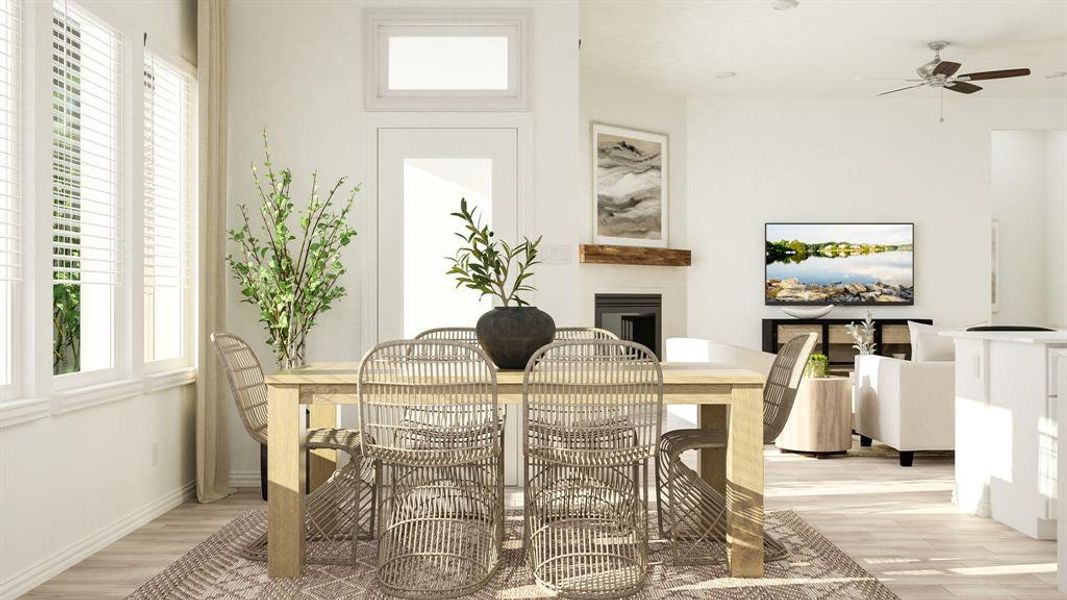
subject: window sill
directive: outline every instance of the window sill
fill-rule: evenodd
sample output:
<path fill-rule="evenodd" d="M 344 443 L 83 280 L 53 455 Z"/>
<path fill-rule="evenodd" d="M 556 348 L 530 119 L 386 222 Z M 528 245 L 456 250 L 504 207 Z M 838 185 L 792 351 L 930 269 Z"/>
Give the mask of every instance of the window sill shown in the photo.
<path fill-rule="evenodd" d="M 146 375 L 143 379 L 145 393 L 151 393 L 195 383 L 196 379 L 196 369 L 192 367 L 184 367 L 176 369 L 158 372 Z"/>
<path fill-rule="evenodd" d="M 154 393 L 187 385 L 196 382 L 196 369 L 189 367 L 144 376 L 139 379 L 128 379 L 70 389 L 55 393 L 50 397 L 15 400 L 0 404 L 0 428 L 26 423 L 50 416 L 57 416 L 137 396 Z"/>
<path fill-rule="evenodd" d="M 48 398 L 15 399 L 0 404 L 0 429 L 15 425 L 32 421 L 49 416 L 51 412 L 51 404 Z"/>

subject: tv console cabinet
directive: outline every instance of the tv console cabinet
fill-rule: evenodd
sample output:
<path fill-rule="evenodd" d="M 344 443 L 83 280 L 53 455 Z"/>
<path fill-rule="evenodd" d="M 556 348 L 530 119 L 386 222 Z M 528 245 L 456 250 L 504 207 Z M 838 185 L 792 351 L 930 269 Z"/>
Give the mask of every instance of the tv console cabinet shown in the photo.
<path fill-rule="evenodd" d="M 863 319 L 815 319 L 776 318 L 762 320 L 762 351 L 777 354 L 780 348 L 794 336 L 809 333 L 816 333 L 818 337 L 814 351 L 828 356 L 830 373 L 844 375 L 853 370 L 854 361 L 857 351 L 851 346 L 855 343 L 845 328 L 850 323 L 861 323 Z M 890 357 L 901 355 L 907 359 L 911 359 L 911 345 L 908 320 L 926 324 L 933 324 L 932 319 L 911 318 L 907 319 L 879 319 L 875 318 L 874 341 L 876 345 L 876 354 Z"/>

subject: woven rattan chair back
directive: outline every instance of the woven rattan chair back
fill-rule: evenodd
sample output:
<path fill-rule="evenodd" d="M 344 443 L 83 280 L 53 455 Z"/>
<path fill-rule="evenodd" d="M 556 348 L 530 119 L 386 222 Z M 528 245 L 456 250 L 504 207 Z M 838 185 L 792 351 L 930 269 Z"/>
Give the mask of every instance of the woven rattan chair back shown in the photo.
<path fill-rule="evenodd" d="M 764 444 L 772 444 L 781 432 L 787 421 L 808 360 L 818 337 L 814 332 L 793 337 L 783 345 L 773 363 L 764 388 Z"/>
<path fill-rule="evenodd" d="M 530 359 L 524 375 L 524 452 L 536 456 L 547 452 L 557 462 L 579 466 L 596 466 L 626 464 L 653 457 L 660 433 L 662 406 L 662 374 L 659 362 L 649 348 L 635 342 L 617 340 L 570 340 L 553 342 L 538 350 Z M 605 439 L 615 439 L 620 427 L 627 429 L 627 437 L 617 448 L 604 446 Z"/>
<path fill-rule="evenodd" d="M 536 351 L 525 369 L 523 402 L 525 507 L 527 556 L 537 582 L 562 597 L 589 598 L 619 598 L 635 593 L 646 581 L 648 570 L 647 504 L 643 479 L 660 433 L 662 408 L 662 373 L 658 361 L 648 348 L 625 340 L 572 340 L 554 342 Z"/>
<path fill-rule="evenodd" d="M 415 336 L 414 340 L 431 340 L 452 341 L 465 343 L 479 345 L 476 330 L 472 327 L 440 327 L 426 330 L 421 332 Z"/>
<path fill-rule="evenodd" d="M 495 368 L 478 346 L 460 342 L 425 339 L 380 343 L 363 358 L 359 373 L 359 408 L 364 454 L 381 462 L 383 473 L 379 528 L 378 583 L 390 595 L 409 598 L 450 598 L 471 594 L 486 585 L 499 564 L 503 534 L 503 472 L 501 430 L 503 416 L 497 401 Z"/>
<path fill-rule="evenodd" d="M 245 428 L 252 438 L 260 444 L 267 444 L 268 411 L 267 406 L 267 391 L 263 369 L 257 357 L 250 347 L 243 339 L 229 333 L 217 332 L 211 334 L 210 338 L 224 367 L 228 383 L 238 409 L 238 413 Z"/>
<path fill-rule="evenodd" d="M 605 329 L 593 327 L 557 327 L 555 335 L 555 341 L 576 340 L 617 340 L 620 338 L 614 333 Z"/>
<path fill-rule="evenodd" d="M 463 462 L 464 456 L 493 449 L 499 436 L 500 408 L 497 402 L 495 369 L 480 348 L 459 342 L 434 340 L 389 341 L 376 346 L 364 357 L 359 370 L 359 407 L 365 455 L 372 458 L 416 466 L 442 464 L 441 447 L 424 447 L 428 434 L 439 436 L 442 444 L 452 435 L 456 441 L 457 461 Z M 423 417 L 433 419 L 432 423 L 424 422 Z"/>

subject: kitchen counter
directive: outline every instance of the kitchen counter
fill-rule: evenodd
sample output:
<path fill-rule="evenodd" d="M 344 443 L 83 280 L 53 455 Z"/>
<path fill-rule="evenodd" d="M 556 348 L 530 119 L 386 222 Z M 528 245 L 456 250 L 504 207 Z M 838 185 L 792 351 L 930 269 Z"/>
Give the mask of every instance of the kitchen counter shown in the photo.
<path fill-rule="evenodd" d="M 940 334 L 955 339 L 955 463 L 956 483 L 954 499 L 961 510 L 992 518 L 1036 539 L 1056 539 L 1058 510 L 1057 441 L 1057 374 L 1056 354 L 1067 346 L 1067 331 L 1052 332 L 1008 331 L 947 331 Z"/>
<path fill-rule="evenodd" d="M 1011 332 L 951 330 L 939 332 L 941 336 L 962 339 L 970 339 L 996 341 L 1013 343 L 1055 345 L 1067 345 L 1067 330 L 1061 330 L 1049 332 L 1037 332 L 1023 331 Z"/>

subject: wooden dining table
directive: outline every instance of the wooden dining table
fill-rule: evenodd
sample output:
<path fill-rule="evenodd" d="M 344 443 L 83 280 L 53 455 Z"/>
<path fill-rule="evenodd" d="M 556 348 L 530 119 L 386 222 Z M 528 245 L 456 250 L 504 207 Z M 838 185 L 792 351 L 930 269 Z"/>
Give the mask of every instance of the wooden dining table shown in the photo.
<path fill-rule="evenodd" d="M 764 530 L 763 391 L 765 375 L 725 365 L 662 363 L 665 405 L 698 405 L 698 427 L 710 428 L 729 427 L 729 442 L 726 449 L 701 450 L 699 470 L 702 477 L 726 496 L 726 554 L 732 577 L 763 577 Z M 310 470 L 312 484 L 325 479 L 334 468 L 335 451 L 315 450 L 306 468 L 302 458 L 304 434 L 301 405 L 310 407 L 309 428 L 336 426 L 336 405 L 358 403 L 358 363 L 320 362 L 268 375 L 268 576 L 273 577 L 300 577 L 305 563 L 304 507 L 306 479 Z M 522 405 L 523 371 L 500 370 L 496 373 L 499 404 Z"/>

